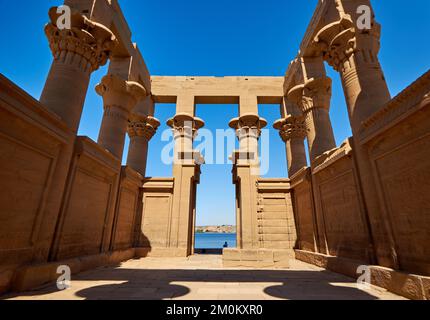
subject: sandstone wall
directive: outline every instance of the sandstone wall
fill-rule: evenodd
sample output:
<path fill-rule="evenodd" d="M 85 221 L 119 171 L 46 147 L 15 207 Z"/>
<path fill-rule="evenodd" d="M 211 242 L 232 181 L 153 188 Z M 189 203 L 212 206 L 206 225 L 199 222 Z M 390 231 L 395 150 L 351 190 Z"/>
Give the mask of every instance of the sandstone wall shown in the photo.
<path fill-rule="evenodd" d="M 354 259 L 366 262 L 370 262 L 372 255 L 372 251 L 370 235 L 364 209 L 364 205 L 357 173 L 353 159 L 353 151 L 350 145 L 351 141 L 346 141 L 341 147 L 325 154 L 316 159 L 315 166 L 312 173 L 315 194 L 314 195 L 317 220 L 321 221 L 319 231 L 320 237 L 325 243 L 326 249 L 330 255 Z"/>
<path fill-rule="evenodd" d="M 293 193 L 293 201 L 296 221 L 298 236 L 298 243 L 297 248 L 303 250 L 315 252 L 317 246 L 316 241 L 317 236 L 316 232 L 313 196 L 311 179 L 310 174 L 310 168 L 304 168 L 292 177 L 291 178 Z"/>
<path fill-rule="evenodd" d="M 314 160 L 312 169 L 303 169 L 291 177 L 296 221 L 299 239 L 297 248 L 307 252 L 318 252 L 326 255 L 358 261 L 368 264 L 376 263 L 379 258 L 375 248 L 378 244 L 372 236 L 372 230 L 378 230 L 383 227 L 389 230 L 393 245 L 391 253 L 398 264 L 398 269 L 407 272 L 430 276 L 430 252 L 428 246 L 430 242 L 430 185 L 429 181 L 430 175 L 430 128 L 428 120 L 430 116 L 430 71 L 423 76 L 363 122 L 361 131 L 357 139 L 367 151 L 382 211 L 380 221 L 369 218 L 361 184 L 361 174 L 356 165 L 355 148 L 353 140 L 349 139 L 340 147 L 324 154 Z"/>
<path fill-rule="evenodd" d="M 143 210 L 142 216 L 137 226 L 138 238 L 137 247 L 141 248 L 142 255 L 153 254 L 151 255 L 166 254 L 171 250 L 175 251 L 170 245 L 170 231 L 172 220 L 173 192 L 174 188 L 174 180 L 170 178 L 162 179 L 151 178 L 153 179 L 146 179 L 143 185 Z"/>
<path fill-rule="evenodd" d="M 128 167 L 123 167 L 121 173 L 121 180 L 118 194 L 112 239 L 111 242 L 112 250 L 122 250 L 130 248 L 134 246 L 137 239 L 136 228 L 139 222 L 138 222 L 142 212 L 142 191 L 141 187 L 142 183 L 142 176 L 137 173 Z"/>
<path fill-rule="evenodd" d="M 258 196 L 257 225 L 259 238 L 260 248 L 271 249 L 292 249 L 296 247 L 297 238 L 297 234 L 292 203 L 290 190 L 288 181 L 269 179 L 259 179 L 257 183 Z"/>
<path fill-rule="evenodd" d="M 8 287 L 14 271 L 17 266 L 34 261 L 47 261 L 66 179 L 72 149 L 69 145 L 74 136 L 61 121 L 38 102 L 0 74 L 0 292 Z"/>
<path fill-rule="evenodd" d="M 420 274 L 430 275 L 430 209 L 430 126 L 429 122 L 430 114 L 430 72 L 428 72 L 395 98 L 365 123 L 361 137 L 362 141 L 368 148 L 374 176 L 378 189 L 378 195 L 383 206 L 385 218 L 389 221 L 396 248 L 397 257 L 401 269 Z"/>
<path fill-rule="evenodd" d="M 0 292 L 10 290 L 14 277 L 18 279 L 17 274 L 25 276 L 19 280 L 20 286 L 25 289 L 30 282 L 36 285 L 53 278 L 57 269 L 49 268 L 53 274 L 29 271 L 52 262 L 92 256 L 93 257 L 133 248 L 136 241 L 136 225 L 142 208 L 141 189 L 143 179 L 138 173 L 127 167 L 122 168 L 119 160 L 87 137 L 76 137 L 59 118 L 7 79 L 0 75 Z M 105 263 L 110 259 L 107 255 L 99 259 L 94 259 L 94 266 Z M 130 257 L 130 253 L 115 256 L 112 260 Z M 71 271 L 77 273 L 79 268 Z"/>

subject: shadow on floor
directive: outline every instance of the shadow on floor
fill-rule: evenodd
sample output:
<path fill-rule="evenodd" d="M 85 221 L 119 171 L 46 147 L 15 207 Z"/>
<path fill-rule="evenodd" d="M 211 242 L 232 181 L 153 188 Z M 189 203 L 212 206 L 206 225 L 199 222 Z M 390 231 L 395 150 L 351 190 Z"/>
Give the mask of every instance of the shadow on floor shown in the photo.
<path fill-rule="evenodd" d="M 340 282 L 350 284 L 356 283 L 352 279 L 327 271 L 262 270 L 181 270 L 129 269 L 100 268 L 74 276 L 75 281 L 95 281 L 92 287 L 85 286 L 72 288 L 75 292 L 75 296 L 90 300 L 157 300 L 183 297 L 190 293 L 190 286 L 198 287 L 200 283 L 215 283 L 214 289 L 220 287 L 219 298 L 223 300 L 223 285 L 231 283 L 245 284 L 240 292 L 246 294 L 246 287 L 261 283 L 261 295 L 266 294 L 275 298 L 298 300 L 374 300 L 378 298 L 354 287 L 337 286 L 333 284 Z M 36 291 L 16 295 L 15 297 L 40 296 L 51 293 L 58 293 L 57 287 L 51 285 Z M 103 284 L 103 281 L 114 281 L 123 282 L 120 284 Z M 267 287 L 262 283 L 268 283 Z M 272 285 L 277 282 L 280 285 Z M 201 298 L 205 298 L 203 293 Z"/>

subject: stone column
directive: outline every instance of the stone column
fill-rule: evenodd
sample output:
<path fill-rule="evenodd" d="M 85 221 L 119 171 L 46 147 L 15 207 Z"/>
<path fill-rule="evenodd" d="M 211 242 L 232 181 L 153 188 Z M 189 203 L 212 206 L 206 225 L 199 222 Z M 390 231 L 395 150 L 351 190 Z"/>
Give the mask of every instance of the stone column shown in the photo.
<path fill-rule="evenodd" d="M 304 116 L 296 116 L 290 115 L 285 118 L 275 121 L 274 128 L 280 131 L 280 135 L 282 139 L 286 145 L 287 154 L 288 170 L 289 177 L 291 177 L 300 170 L 307 167 L 307 161 L 304 140 L 306 138 L 308 129 L 306 129 L 305 120 Z"/>
<path fill-rule="evenodd" d="M 192 254 L 194 234 L 195 214 L 195 199 L 196 187 L 199 182 L 200 172 L 200 167 L 204 162 L 203 156 L 193 150 L 193 141 L 197 134 L 198 130 L 205 126 L 202 120 L 187 113 L 178 113 L 178 114 L 166 123 L 173 129 L 175 142 L 174 157 L 173 174 L 175 181 L 173 200 L 172 213 L 169 240 L 169 247 L 173 255 L 180 256 L 187 256 Z"/>
<path fill-rule="evenodd" d="M 391 98 L 378 57 L 380 46 L 380 37 L 381 27 L 378 23 L 374 22 L 371 30 L 366 30 L 360 31 L 355 29 L 354 24 L 349 16 L 344 16 L 342 20 L 337 23 L 322 29 L 315 38 L 315 42 L 319 46 L 324 58 L 334 69 L 340 73 L 348 107 L 352 130 L 354 134 L 359 132 L 362 122 L 368 118 L 390 100 Z"/>
<path fill-rule="evenodd" d="M 127 161 L 127 165 L 138 172 L 144 177 L 146 176 L 146 172 L 148 148 L 148 143 L 156 133 L 157 130 L 161 123 L 155 118 L 150 116 L 146 116 L 138 114 L 133 114 L 130 119 L 128 126 L 128 132 L 130 139 L 129 151 Z"/>
<path fill-rule="evenodd" d="M 311 163 L 319 156 L 325 152 L 336 148 L 336 144 L 329 113 L 330 108 L 331 90 L 332 80 L 326 76 L 322 78 L 312 79 L 303 85 L 296 86 L 289 91 L 288 98 L 296 102 L 300 106 L 305 118 L 310 157 Z"/>
<path fill-rule="evenodd" d="M 104 147 L 119 159 L 122 159 L 126 133 L 131 110 L 135 107 L 136 103 L 147 95 L 146 89 L 140 84 L 136 82 L 128 81 L 124 80 L 118 76 L 109 74 L 103 78 L 100 84 L 96 88 L 96 92 L 103 97 L 104 103 L 104 114 L 98 138 L 98 144 Z"/>
<path fill-rule="evenodd" d="M 58 223 L 65 189 L 75 145 L 76 137 L 88 87 L 91 73 L 107 62 L 112 50 L 117 42 L 111 31 L 102 25 L 88 19 L 77 12 L 72 12 L 71 30 L 59 30 L 56 23 L 58 17 L 55 6 L 49 10 L 50 22 L 46 25 L 45 30 L 53 56 L 53 61 L 40 100 L 44 106 L 62 119 L 70 130 L 70 134 L 67 135 L 67 140 L 59 153 L 53 172 L 50 190 L 46 195 L 46 201 L 47 205 L 40 214 L 40 227 L 37 238 L 34 238 L 33 263 L 44 263 L 55 254 L 52 250 L 58 243 L 57 241 L 60 234 L 60 229 L 56 230 Z"/>
<path fill-rule="evenodd" d="M 240 148 L 233 154 L 233 180 L 236 185 L 237 191 L 238 212 L 237 221 L 237 244 L 239 249 L 256 249 L 260 247 L 260 241 L 258 231 L 257 198 L 256 182 L 259 177 L 259 168 L 258 141 L 261 134 L 261 130 L 267 125 L 267 121 L 255 114 L 249 113 L 241 116 L 230 121 L 229 126 L 236 130 L 240 143 Z"/>
<path fill-rule="evenodd" d="M 350 121 L 353 134 L 355 155 L 371 227 L 374 240 L 378 263 L 383 266 L 393 268 L 398 268 L 398 263 L 394 240 L 388 216 L 383 205 L 384 200 L 379 198 L 373 175 L 371 163 L 366 149 L 361 145 L 358 137 L 362 122 L 385 105 L 391 98 L 378 58 L 378 54 L 380 47 L 380 25 L 373 20 L 371 30 L 356 30 L 353 18 L 341 12 L 341 18 L 337 23 L 333 23 L 321 29 L 314 40 L 314 44 L 319 50 L 327 62 L 340 73 L 347 103 Z"/>
<path fill-rule="evenodd" d="M 100 24 L 94 22 L 77 12 L 73 12 L 71 21 L 72 25 L 70 30 L 61 30 L 55 25 L 58 17 L 56 6 L 49 11 L 51 21 L 45 28 L 45 32 L 48 38 L 50 46 L 54 59 L 40 99 L 41 103 L 60 117 L 67 123 L 68 127 L 76 133 L 78 129 L 81 116 L 88 88 L 91 73 L 107 62 L 112 48 L 116 43 L 113 33 L 107 28 Z"/>

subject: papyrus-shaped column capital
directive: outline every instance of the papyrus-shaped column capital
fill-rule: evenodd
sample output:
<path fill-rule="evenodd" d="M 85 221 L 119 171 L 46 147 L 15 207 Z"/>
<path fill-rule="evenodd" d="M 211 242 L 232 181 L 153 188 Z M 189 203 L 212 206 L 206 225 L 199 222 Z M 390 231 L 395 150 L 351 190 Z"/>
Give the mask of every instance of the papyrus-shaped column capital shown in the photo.
<path fill-rule="evenodd" d="M 167 125 L 172 128 L 174 136 L 175 141 L 175 145 L 174 158 L 175 164 L 203 164 L 204 160 L 200 153 L 194 151 L 193 146 L 193 142 L 197 135 L 199 129 L 203 128 L 205 124 L 203 120 L 197 117 L 192 116 L 187 113 L 179 113 L 172 118 L 167 121 Z"/>
<path fill-rule="evenodd" d="M 299 116 L 294 116 L 290 115 L 285 118 L 276 121 L 273 126 L 275 129 L 280 131 L 280 135 L 283 141 L 287 142 L 290 140 L 295 138 L 303 140 L 306 138 L 308 130 L 305 123 L 305 118 L 303 115 Z"/>
<path fill-rule="evenodd" d="M 45 30 L 54 59 L 42 93 L 40 99 L 41 103 L 61 118 L 73 132 L 77 133 L 90 80 L 91 73 L 107 62 L 111 54 L 112 49 L 117 45 L 117 41 L 111 30 L 100 24 L 90 20 L 79 12 L 71 10 L 71 22 L 70 29 L 62 29 L 57 26 L 58 15 L 56 6 L 49 10 L 50 22 L 45 26 Z"/>
<path fill-rule="evenodd" d="M 89 19 L 77 11 L 72 9 L 71 14 L 71 29 L 60 29 L 57 25 L 57 21 L 60 15 L 57 11 L 57 7 L 54 7 L 49 10 L 50 23 L 45 26 L 45 32 L 47 37 L 55 60 L 58 60 L 75 65 L 86 72 L 91 72 L 106 64 L 113 48 L 117 45 L 117 41 L 113 33 L 105 26 Z"/>
<path fill-rule="evenodd" d="M 128 133 L 130 138 L 139 137 L 143 137 L 146 141 L 150 141 L 156 133 L 158 128 L 161 124 L 159 120 L 151 116 L 147 116 L 138 114 L 131 114 L 128 125 Z"/>
<path fill-rule="evenodd" d="M 104 114 L 102 123 L 99 134 L 98 143 L 109 151 L 118 158 L 122 158 L 126 133 L 131 112 L 138 101 L 143 99 L 147 94 L 146 89 L 139 83 L 131 81 L 127 81 L 116 75 L 108 74 L 102 79 L 100 84 L 96 88 L 96 92 L 103 97 L 104 105 Z"/>
<path fill-rule="evenodd" d="M 354 24 L 352 18 L 348 15 L 343 15 L 341 19 L 322 28 L 315 37 L 312 45 L 321 53 L 325 61 L 337 71 L 341 71 L 345 69 L 345 63 L 348 62 L 353 54 L 357 54 L 359 58 L 369 62 L 377 62 L 377 58 L 380 48 L 380 44 L 381 26 L 376 21 L 372 21 L 371 29 L 359 30 Z"/>
<path fill-rule="evenodd" d="M 261 134 L 261 130 L 267 126 L 267 121 L 263 118 L 262 118 L 255 114 L 249 113 L 237 118 L 235 118 L 230 121 L 229 125 L 232 129 L 236 130 L 237 135 L 240 141 L 245 138 L 252 137 L 258 139 Z"/>
<path fill-rule="evenodd" d="M 110 106 L 115 106 L 123 109 L 128 112 L 131 112 L 135 105 L 147 95 L 146 89 L 139 83 L 131 81 L 127 81 L 116 75 L 108 74 L 102 78 L 101 83 L 96 86 L 96 91 L 99 95 L 103 97 L 105 107 Z"/>
<path fill-rule="evenodd" d="M 312 79 L 308 81 L 304 84 L 293 87 L 288 93 L 288 99 L 296 103 L 300 108 L 304 115 L 310 111 L 315 108 L 321 108 L 329 111 L 332 93 L 332 82 L 331 78 L 327 77 L 320 77 L 322 78 Z"/>
<path fill-rule="evenodd" d="M 197 117 L 194 117 L 187 113 L 179 113 L 172 118 L 167 121 L 167 125 L 172 128 L 174 133 L 175 137 L 185 137 L 193 139 L 197 136 L 199 129 L 203 128 L 205 124 L 203 120 Z"/>
<path fill-rule="evenodd" d="M 146 172 L 148 149 L 148 143 L 156 133 L 158 128 L 160 125 L 160 121 L 154 117 L 134 112 L 129 119 L 127 131 L 130 138 L 130 142 L 127 160 L 127 165 L 137 171 L 143 176 L 145 176 Z"/>
<path fill-rule="evenodd" d="M 304 140 L 308 133 L 308 129 L 305 123 L 305 115 L 288 115 L 287 117 L 279 120 L 274 123 L 274 128 L 280 131 L 280 135 L 282 139 L 286 145 L 287 159 L 288 165 L 288 172 L 290 177 L 292 176 L 301 169 L 307 166 L 307 161 L 305 149 Z"/>

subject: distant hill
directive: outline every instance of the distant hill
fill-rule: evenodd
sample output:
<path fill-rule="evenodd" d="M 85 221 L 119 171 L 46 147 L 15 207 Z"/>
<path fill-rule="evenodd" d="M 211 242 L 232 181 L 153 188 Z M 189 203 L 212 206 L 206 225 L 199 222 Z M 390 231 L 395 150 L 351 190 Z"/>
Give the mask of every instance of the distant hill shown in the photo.
<path fill-rule="evenodd" d="M 236 226 L 228 225 L 224 225 L 222 226 L 200 226 L 196 227 L 196 233 L 224 233 L 231 234 L 236 233 Z"/>

